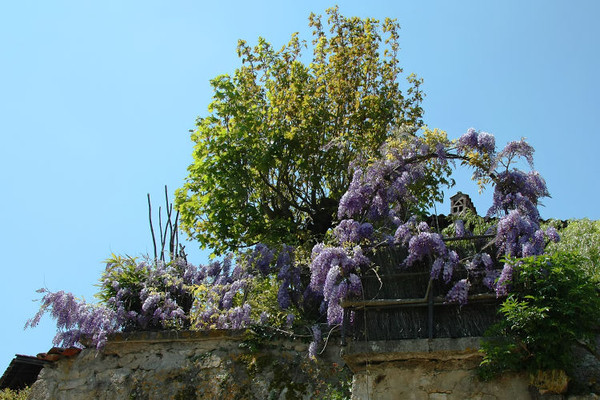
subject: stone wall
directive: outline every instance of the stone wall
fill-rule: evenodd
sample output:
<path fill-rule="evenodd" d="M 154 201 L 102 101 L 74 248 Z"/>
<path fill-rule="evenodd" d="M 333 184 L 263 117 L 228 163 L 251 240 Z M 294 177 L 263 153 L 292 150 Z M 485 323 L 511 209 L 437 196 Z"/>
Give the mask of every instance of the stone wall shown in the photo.
<path fill-rule="evenodd" d="M 33 387 L 29 398 L 35 400 L 137 399 L 141 400 L 192 399 L 279 399 L 283 400 L 302 399 L 405 400 L 516 400 L 541 398 L 529 386 L 529 377 L 523 374 L 509 374 L 490 382 L 481 382 L 476 375 L 476 368 L 481 360 L 478 338 L 352 342 L 341 348 L 331 341 L 317 363 L 307 358 L 308 342 L 239 332 L 212 331 L 208 332 L 146 332 L 118 335 L 112 338 L 103 350 L 85 349 L 75 357 L 64 358 L 45 367 Z M 546 395 L 543 399 L 598 399 L 597 395 L 574 396 Z"/>
<path fill-rule="evenodd" d="M 239 332 L 214 331 L 210 332 L 152 332 L 115 336 L 100 353 L 94 349 L 85 349 L 76 357 L 62 359 L 43 369 L 37 382 L 33 385 L 30 399 L 74 400 L 131 399 L 149 400 L 184 399 L 293 399 L 331 398 L 344 390 L 339 377 L 345 373 L 339 355 L 339 347 L 329 346 L 323 360 L 317 363 L 307 359 L 307 342 L 280 339 L 266 340 Z M 351 379 L 346 368 L 347 382 Z"/>
<path fill-rule="evenodd" d="M 350 344 L 344 351 L 345 358 L 352 366 L 355 372 L 353 384 L 353 399 L 358 400 L 367 399 L 390 400 L 394 399 L 435 400 L 463 400 L 467 399 L 496 400 L 529 399 L 528 381 L 524 375 L 509 375 L 492 382 L 481 382 L 474 372 L 480 361 L 477 338 L 464 338 L 462 339 L 426 339 L 361 343 Z"/>
<path fill-rule="evenodd" d="M 352 392 L 352 400 L 488 400 L 516 400 L 527 399 L 568 400 L 599 399 L 596 394 L 567 396 L 540 392 L 536 387 L 530 387 L 530 377 L 526 374 L 506 374 L 499 378 L 488 382 L 481 381 L 477 376 L 476 370 L 482 358 L 479 352 L 480 338 L 460 338 L 456 339 L 423 339 L 392 341 L 352 342 L 342 349 L 343 358 L 354 373 Z"/>

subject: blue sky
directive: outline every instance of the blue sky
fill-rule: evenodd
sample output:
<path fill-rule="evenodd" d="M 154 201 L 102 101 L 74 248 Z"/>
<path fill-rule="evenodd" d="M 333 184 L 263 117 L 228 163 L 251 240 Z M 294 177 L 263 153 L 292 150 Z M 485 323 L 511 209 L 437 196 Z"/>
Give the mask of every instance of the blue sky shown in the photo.
<path fill-rule="evenodd" d="M 213 2 L 187 1 L 20 1 L 0 3 L 0 185 L 0 244 L 3 257 L 0 290 L 3 326 L 0 332 L 0 368 L 3 372 L 15 353 L 32 355 L 49 350 L 54 332 L 53 321 L 45 318 L 37 329 L 23 331 L 23 325 L 37 310 L 35 289 L 65 290 L 91 301 L 105 260 L 111 253 L 139 255 L 153 251 L 147 216 L 146 194 L 151 193 L 155 209 L 162 204 L 164 184 L 172 191 L 183 184 L 193 148 L 188 134 L 197 116 L 204 115 L 212 94 L 208 80 L 220 74 L 231 73 L 240 65 L 235 52 L 239 37 L 253 44 L 260 35 L 279 47 L 296 31 L 309 40 L 308 13 L 322 13 L 334 2 L 314 1 Z M 599 2 L 593 1 L 369 1 L 338 1 L 342 15 L 397 19 L 401 26 L 401 63 L 407 73 L 415 72 L 424 79 L 426 123 L 456 138 L 470 127 L 494 133 L 499 144 L 525 136 L 536 149 L 536 167 L 545 178 L 552 196 L 541 211 L 544 218 L 600 218 L 597 156 L 600 140 L 596 131 L 600 121 L 598 94 L 600 90 Z M 490 207 L 489 193 L 480 197 L 464 172 L 456 189 L 471 194 L 480 213 Z M 189 244 L 190 261 L 204 264 L 208 256 Z M 441 205 L 437 211 L 447 213 L 447 205 Z"/>

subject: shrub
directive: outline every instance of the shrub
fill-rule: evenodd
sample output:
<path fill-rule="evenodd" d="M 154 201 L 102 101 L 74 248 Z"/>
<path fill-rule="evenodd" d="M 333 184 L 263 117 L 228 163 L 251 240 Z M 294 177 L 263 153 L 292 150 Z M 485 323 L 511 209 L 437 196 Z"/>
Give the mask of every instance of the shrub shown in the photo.
<path fill-rule="evenodd" d="M 526 370 L 532 372 L 542 370 L 564 370 L 569 371 L 572 365 L 571 348 L 577 341 L 591 348 L 593 341 L 594 332 L 600 320 L 600 298 L 598 292 L 598 281 L 590 278 L 581 267 L 582 258 L 571 253 L 557 252 L 551 255 L 543 255 L 518 259 L 510 258 L 505 262 L 514 266 L 512 279 L 505 284 L 511 286 L 510 293 L 499 309 L 503 318 L 488 331 L 482 345 L 482 349 L 485 355 L 480 370 L 481 378 L 490 378 L 504 371 Z"/>

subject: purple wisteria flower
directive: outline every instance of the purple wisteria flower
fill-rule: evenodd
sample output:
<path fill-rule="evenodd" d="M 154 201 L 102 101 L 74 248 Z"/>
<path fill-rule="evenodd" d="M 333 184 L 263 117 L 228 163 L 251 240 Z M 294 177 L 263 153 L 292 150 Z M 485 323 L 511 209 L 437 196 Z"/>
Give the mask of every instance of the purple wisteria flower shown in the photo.
<path fill-rule="evenodd" d="M 485 275 L 482 282 L 488 289 L 496 291 L 496 283 L 500 275 L 500 271 L 493 269 L 489 269 L 485 271 Z"/>
<path fill-rule="evenodd" d="M 428 224 L 425 222 L 420 222 L 417 227 L 418 231 L 421 232 L 430 232 L 430 228 Z"/>
<path fill-rule="evenodd" d="M 503 268 L 497 280 L 495 288 L 496 290 L 496 295 L 499 297 L 506 296 L 509 291 L 509 286 L 512 279 L 514 266 L 510 263 L 505 263 Z"/>
<path fill-rule="evenodd" d="M 438 279 L 439 275 L 442 270 L 444 266 L 445 262 L 443 258 L 440 257 L 435 259 L 432 265 L 430 276 L 433 279 Z"/>
<path fill-rule="evenodd" d="M 502 272 L 495 268 L 492 255 L 483 253 L 466 256 L 462 267 L 458 254 L 447 246 L 442 237 L 436 233 L 425 223 L 412 218 L 405 222 L 404 216 L 423 205 L 414 202 L 420 194 L 412 192 L 420 183 L 426 185 L 432 170 L 437 174 L 448 166 L 448 160 L 458 160 L 474 168 L 473 175 L 480 185 L 491 182 L 495 185 L 493 203 L 487 215 L 498 217 L 498 222 L 485 234 L 495 234 L 495 244 L 498 252 L 493 259 L 498 259 L 505 255 L 518 257 L 541 254 L 548 240 L 559 240 L 554 230 L 540 228 L 538 207 L 541 198 L 549 196 L 545 181 L 536 171 L 525 172 L 511 167 L 521 157 L 533 167 L 533 148 L 523 140 L 509 143 L 501 152 L 497 153 L 494 135 L 471 128 L 455 142 L 427 142 L 418 137 L 402 136 L 380 148 L 380 158 L 356 169 L 350 188 L 341 201 L 338 216 L 353 218 L 342 222 L 335 230 L 336 238 L 343 243 L 359 242 L 357 220 L 367 220 L 377 227 L 375 242 L 381 245 L 391 242 L 407 247 L 408 254 L 402 265 L 409 266 L 417 262 L 432 261 L 431 277 L 451 284 L 457 268 L 465 268 L 468 277 L 455 283 L 449 294 L 449 300 L 465 304 L 472 280 L 501 292 L 506 289 L 512 273 L 511 266 L 505 266 Z M 352 292 L 347 270 L 352 263 L 342 247 L 326 247 L 321 245 L 314 248 L 311 266 L 311 289 L 324 295 L 329 321 L 339 321 L 339 302 L 330 301 Z M 463 221 L 457 220 L 454 227 L 455 236 L 459 238 L 471 235 L 466 229 Z"/>
<path fill-rule="evenodd" d="M 466 133 L 463 134 L 458 140 L 458 148 L 464 150 L 472 148 L 476 148 L 478 144 L 478 135 L 477 131 L 473 128 L 469 128 Z"/>
<path fill-rule="evenodd" d="M 318 346 L 322 340 L 322 334 L 320 326 L 318 324 L 314 324 L 312 328 L 313 339 L 310 344 L 309 347 L 309 357 L 313 359 L 315 358 L 317 354 L 317 350 Z"/>
<path fill-rule="evenodd" d="M 57 322 L 58 331 L 52 343 L 66 347 L 81 347 L 81 340 L 85 338 L 90 339 L 99 349 L 105 344 L 108 335 L 118 331 L 120 327 L 116 323 L 116 316 L 114 311 L 105 306 L 88 304 L 84 301 L 76 300 L 72 294 L 63 291 L 51 292 L 45 289 L 40 289 L 37 293 L 44 293 L 40 309 L 33 318 L 27 321 L 25 328 L 37 326 L 42 316 L 48 312 Z"/>
<path fill-rule="evenodd" d="M 496 145 L 495 144 L 495 137 L 487 132 L 480 132 L 477 138 L 477 148 L 484 152 L 491 154 L 495 152 Z"/>
<path fill-rule="evenodd" d="M 361 280 L 359 276 L 351 272 L 348 278 L 348 292 L 353 295 L 358 296 L 362 295 L 362 284 Z"/>
<path fill-rule="evenodd" d="M 525 257 L 542 254 L 545 247 L 545 241 L 546 235 L 544 231 L 539 228 L 539 218 L 533 218 L 529 215 L 525 214 L 516 209 L 511 211 L 499 220 L 496 237 L 496 243 L 499 254 L 515 257 Z M 554 237 L 553 231 L 549 233 Z"/>
<path fill-rule="evenodd" d="M 526 159 L 531 168 L 533 168 L 533 158 L 534 148 L 526 142 L 524 138 L 519 141 L 512 141 L 508 143 L 505 147 L 498 155 L 498 159 L 507 159 L 503 163 L 507 168 L 513 161 L 517 157 L 522 157 Z"/>
<path fill-rule="evenodd" d="M 142 306 L 142 311 L 147 312 L 150 310 L 155 311 L 156 307 L 161 300 L 161 296 L 158 294 L 153 294 L 149 296 L 148 296 L 144 302 Z"/>
<path fill-rule="evenodd" d="M 287 328 L 291 328 L 295 319 L 295 315 L 290 313 L 286 317 L 286 326 Z"/>
<path fill-rule="evenodd" d="M 242 329 L 248 327 L 251 323 L 251 307 L 247 302 L 243 306 L 232 309 L 230 313 L 227 315 L 226 322 L 222 325 L 223 329 Z"/>
<path fill-rule="evenodd" d="M 483 277 L 483 283 L 487 288 L 493 289 L 493 285 L 495 282 L 495 278 L 497 278 L 497 272 L 494 268 L 494 264 L 491 257 L 488 253 L 482 252 L 484 253 L 478 253 L 474 255 L 470 263 L 467 264 L 466 267 L 470 278 L 479 278 Z M 492 281 L 490 282 L 490 278 Z"/>
<path fill-rule="evenodd" d="M 474 150 L 491 155 L 495 154 L 495 137 L 487 132 L 478 132 L 473 128 L 469 128 L 466 133 L 461 136 L 458 141 L 458 149 L 462 152 L 466 152 Z"/>
<path fill-rule="evenodd" d="M 327 315 L 328 323 L 335 325 L 341 323 L 343 313 L 340 303 L 350 295 L 359 296 L 362 292 L 362 287 L 359 276 L 362 267 L 369 264 L 369 260 L 364 255 L 360 246 L 356 246 L 352 249 L 337 247 L 326 247 L 322 245 L 318 245 L 313 248 L 312 259 L 310 266 L 311 274 L 310 288 L 323 296 L 323 300 L 322 307 L 327 310 Z"/>
<path fill-rule="evenodd" d="M 549 241 L 556 243 L 560 241 L 560 237 L 557 231 L 554 227 L 549 227 L 545 232 L 545 234 Z"/>
<path fill-rule="evenodd" d="M 427 256 L 445 256 L 447 253 L 447 248 L 440 235 L 436 233 L 422 232 L 411 238 L 408 246 L 409 254 L 404 263 L 405 266 L 409 266 L 418 261 L 422 260 Z"/>
<path fill-rule="evenodd" d="M 455 233 L 455 237 L 460 238 L 464 237 L 465 235 L 465 226 L 463 221 L 459 219 L 457 219 L 454 224 Z"/>
<path fill-rule="evenodd" d="M 363 172 L 361 169 L 357 169 L 353 174 L 353 178 L 349 187 L 345 194 L 341 197 L 338 209 L 338 218 L 342 219 L 342 218 L 347 217 L 351 218 L 361 213 L 366 206 L 367 199 L 372 195 L 372 189 L 369 185 L 365 185 L 363 181 Z"/>
<path fill-rule="evenodd" d="M 470 288 L 470 284 L 466 279 L 462 279 L 457 282 L 447 294 L 446 297 L 446 301 L 451 303 L 455 302 L 461 305 L 467 304 L 468 300 L 468 293 Z"/>
<path fill-rule="evenodd" d="M 399 225 L 394 235 L 394 242 L 403 244 L 407 244 L 410 240 L 412 238 L 412 234 L 411 230 L 413 223 L 412 225 L 409 221 L 407 223 Z"/>
<path fill-rule="evenodd" d="M 366 265 L 370 262 L 363 254 L 361 248 L 357 246 L 350 251 L 344 248 L 338 247 L 326 247 L 317 245 L 313 249 L 313 255 L 310 267 L 311 275 L 310 286 L 315 290 L 322 292 L 330 269 L 335 267 L 339 267 L 341 273 L 345 276 L 351 272 L 359 271 L 361 266 Z"/>
<path fill-rule="evenodd" d="M 262 325 L 266 325 L 269 321 L 269 315 L 266 311 L 262 311 L 259 318 L 259 324 Z"/>
<path fill-rule="evenodd" d="M 374 160 L 359 157 L 352 165 L 354 173 L 346 193 L 341 197 L 337 214 L 340 222 L 326 237 L 328 244 L 319 243 L 313 247 L 309 267 L 310 279 L 302 275 L 306 271 L 303 251 L 286 245 L 260 244 L 219 261 L 211 261 L 208 265 L 196 267 L 181 258 L 168 263 L 150 260 L 116 259 L 109 262 L 101 281 L 102 305 L 93 305 L 77 300 L 70 294 L 62 292 L 52 293 L 45 291 L 40 311 L 27 325 L 36 325 L 43 313 L 48 312 L 56 319 L 59 330 L 56 340 L 74 345 L 84 337 L 90 337 L 100 347 L 110 333 L 121 330 L 186 328 L 207 329 L 242 329 L 258 323 L 292 327 L 296 315 L 313 317 L 318 309 L 332 327 L 342 323 L 344 301 L 363 296 L 362 277 L 372 263 L 366 255 L 385 245 L 402 246 L 409 252 L 401 267 L 431 263 L 430 278 L 441 280 L 451 288 L 445 300 L 463 305 L 467 302 L 471 286 L 483 284 L 501 296 L 509 292 L 514 266 L 506 262 L 501 271 L 493 263 L 505 255 L 517 257 L 541 254 L 547 242 L 560 240 L 555 228 L 541 229 L 539 219 L 540 199 L 549 196 L 545 181 L 536 171 L 526 172 L 513 168 L 514 161 L 522 157 L 533 167 L 533 148 L 523 140 L 510 143 L 497 155 L 494 135 L 471 128 L 454 143 L 442 136 L 397 135 L 378 150 L 381 157 Z M 450 165 L 457 160 L 474 168 L 474 177 L 485 183 L 494 182 L 493 203 L 487 214 L 498 219 L 494 229 L 497 254 L 466 254 L 469 250 L 451 238 L 444 238 L 425 222 L 412 215 L 422 216 L 443 196 L 439 184 L 453 183 L 449 176 Z M 274 286 L 280 311 L 274 314 L 270 304 L 251 309 L 256 302 L 252 291 L 264 285 Z M 315 324 L 309 351 L 311 358 L 316 355 L 321 339 L 321 327 Z M 458 239 L 469 235 L 462 220 L 454 222 L 454 233 Z"/>
<path fill-rule="evenodd" d="M 232 307 L 234 298 L 237 294 L 242 292 L 247 286 L 247 282 L 244 278 L 239 280 L 235 280 L 232 284 L 231 283 L 222 298 L 221 303 L 223 309 L 229 309 Z"/>
<path fill-rule="evenodd" d="M 340 325 L 343 320 L 343 309 L 339 302 L 332 301 L 328 303 L 327 312 L 327 321 L 330 326 Z"/>
<path fill-rule="evenodd" d="M 452 278 L 453 272 L 455 268 L 459 265 L 459 256 L 454 250 L 448 252 L 447 260 L 444 264 L 443 274 L 443 278 L 446 283 L 449 283 Z"/>
<path fill-rule="evenodd" d="M 500 212 L 507 212 L 514 209 L 517 209 L 535 219 L 539 219 L 539 214 L 537 207 L 540 198 L 549 196 L 545 182 L 538 172 L 534 171 L 527 173 L 522 171 L 515 170 L 511 171 L 504 171 L 497 174 L 497 181 L 493 198 L 493 203 L 486 215 L 491 216 Z"/>
<path fill-rule="evenodd" d="M 177 259 L 167 262 L 146 260 L 139 262 L 134 258 L 116 256 L 108 262 L 101 281 L 100 304 L 88 304 L 75 298 L 72 294 L 61 292 L 52 293 L 44 290 L 41 310 L 27 326 L 34 326 L 43 313 L 51 311 L 51 315 L 57 320 L 58 333 L 55 340 L 66 346 L 74 345 L 84 337 L 98 347 L 104 346 L 108 334 L 122 330 L 186 328 L 190 323 L 189 314 L 193 304 L 192 290 L 196 285 L 210 283 L 216 295 L 207 296 L 227 303 L 244 282 L 233 284 L 212 284 L 218 282 L 227 282 L 231 277 L 224 278 L 220 275 L 228 273 L 230 267 L 226 263 L 212 262 L 209 275 L 205 266 L 195 267 L 183 259 Z M 213 305 L 207 304 L 207 310 L 217 309 L 223 304 Z"/>
<path fill-rule="evenodd" d="M 373 232 L 373 227 L 371 223 L 361 223 L 352 219 L 345 219 L 340 222 L 334 229 L 334 233 L 340 244 L 341 243 L 357 243 L 364 239 L 369 239 Z"/>
<path fill-rule="evenodd" d="M 279 305 L 281 309 L 286 310 L 291 306 L 291 300 L 288 289 L 286 285 L 281 285 L 278 291 L 277 300 Z"/>
<path fill-rule="evenodd" d="M 264 275 L 268 275 L 270 271 L 270 264 L 274 258 L 274 254 L 272 250 L 267 246 L 259 242 L 254 248 L 250 254 L 248 261 L 248 264 L 255 267 L 258 271 Z"/>
<path fill-rule="evenodd" d="M 284 310 L 288 309 L 293 304 L 298 304 L 302 294 L 300 270 L 298 266 L 293 262 L 294 248 L 291 246 L 284 245 L 277 258 L 276 264 L 276 268 L 279 271 L 277 277 L 281 282 L 278 292 L 278 305 Z"/>
<path fill-rule="evenodd" d="M 206 269 L 206 272 L 209 277 L 214 277 L 218 276 L 221 272 L 222 268 L 221 262 L 217 261 L 211 261 L 208 265 Z"/>
<path fill-rule="evenodd" d="M 323 288 L 323 293 L 325 300 L 329 300 L 333 297 L 334 291 L 337 295 L 337 289 L 338 285 L 338 280 L 340 277 L 341 268 L 337 265 L 330 268 L 327 274 L 325 282 Z"/>

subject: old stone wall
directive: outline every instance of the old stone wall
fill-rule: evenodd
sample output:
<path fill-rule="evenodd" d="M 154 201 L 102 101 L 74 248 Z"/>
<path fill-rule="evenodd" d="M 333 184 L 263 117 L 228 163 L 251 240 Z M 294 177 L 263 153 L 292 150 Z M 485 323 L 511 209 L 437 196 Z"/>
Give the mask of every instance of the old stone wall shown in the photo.
<path fill-rule="evenodd" d="M 103 350 L 85 349 L 77 356 L 64 358 L 44 368 L 29 397 L 34 400 L 92 400 L 127 399 L 131 400 L 202 399 L 279 399 L 283 400 L 304 399 L 400 400 L 456 400 L 585 399 L 599 399 L 596 395 L 569 396 L 553 395 L 542 396 L 531 390 L 526 374 L 509 374 L 490 382 L 479 381 L 475 370 L 481 360 L 478 338 L 352 342 L 341 348 L 331 341 L 317 363 L 307 358 L 308 342 L 239 332 L 212 331 L 208 332 L 147 332 L 119 335 L 112 338 Z"/>
<path fill-rule="evenodd" d="M 522 375 L 508 375 L 490 382 L 481 382 L 475 374 L 472 367 L 477 366 L 465 361 L 422 361 L 390 363 L 384 366 L 374 366 L 367 371 L 356 374 L 353 384 L 353 400 L 371 399 L 386 400 L 404 399 L 411 400 L 508 400 L 531 399 L 527 377 Z"/>
<path fill-rule="evenodd" d="M 599 399 L 596 394 L 576 395 L 563 395 L 547 393 L 530 385 L 530 377 L 526 374 L 506 374 L 499 378 L 484 382 L 477 377 L 477 367 L 482 359 L 479 351 L 479 338 L 459 338 L 457 339 L 424 339 L 393 341 L 354 342 L 342 349 L 343 357 L 354 373 L 352 389 L 352 400 L 501 400 L 541 399 L 550 400 L 568 400 Z"/>
<path fill-rule="evenodd" d="M 329 346 L 323 360 L 317 363 L 307 359 L 307 342 L 279 339 L 267 341 L 255 336 L 248 336 L 241 332 L 216 332 L 161 332 L 139 333 L 114 337 L 103 350 L 85 349 L 76 357 L 62 359 L 43 369 L 37 382 L 33 385 L 30 399 L 75 400 L 133 399 L 147 400 L 186 399 L 327 399 L 342 393 L 344 389 L 339 377 L 344 375 L 343 363 L 339 358 L 339 347 Z M 346 381 L 351 379 L 346 369 Z"/>

